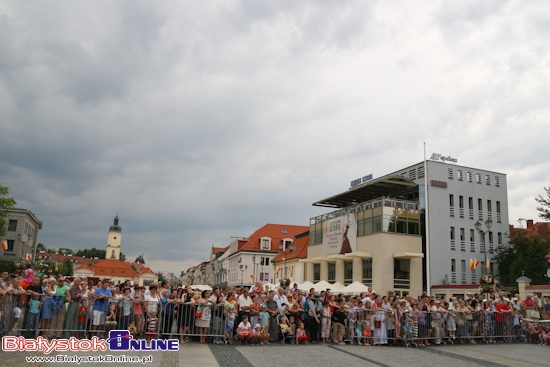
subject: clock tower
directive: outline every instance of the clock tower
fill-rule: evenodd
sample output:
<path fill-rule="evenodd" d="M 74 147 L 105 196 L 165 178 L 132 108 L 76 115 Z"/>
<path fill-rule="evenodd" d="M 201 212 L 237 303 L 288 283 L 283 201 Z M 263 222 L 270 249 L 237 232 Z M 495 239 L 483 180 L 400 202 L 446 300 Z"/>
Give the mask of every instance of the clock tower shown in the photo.
<path fill-rule="evenodd" d="M 118 214 L 114 219 L 114 224 L 109 228 L 108 237 L 108 241 L 106 251 L 106 259 L 112 259 L 119 260 L 120 252 L 120 246 L 122 233 L 121 232 L 121 228 L 118 223 L 119 221 Z"/>

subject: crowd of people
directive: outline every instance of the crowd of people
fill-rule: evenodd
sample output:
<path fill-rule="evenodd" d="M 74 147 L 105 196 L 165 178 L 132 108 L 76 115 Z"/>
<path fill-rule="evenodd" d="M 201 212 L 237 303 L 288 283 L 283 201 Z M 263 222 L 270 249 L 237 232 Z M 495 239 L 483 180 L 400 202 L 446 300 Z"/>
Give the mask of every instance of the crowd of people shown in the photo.
<path fill-rule="evenodd" d="M 269 344 L 280 340 L 298 344 L 336 343 L 341 344 L 351 343 L 364 346 L 413 343 L 420 347 L 448 342 L 457 343 L 476 343 L 480 340 L 510 342 L 523 340 L 547 345 L 550 341 L 550 302 L 539 293 L 520 299 L 518 295 L 506 295 L 496 290 L 487 295 L 468 294 L 463 298 L 444 299 L 423 293 L 417 297 L 410 295 L 401 298 L 390 291 L 380 295 L 371 289 L 360 295 L 346 295 L 334 293 L 329 289 L 316 293 L 313 288 L 308 291 L 299 289 L 295 283 L 292 288 L 272 290 L 258 283 L 249 288 L 216 288 L 199 291 L 183 285 L 172 286 L 168 283 L 151 283 L 145 287 L 128 280 L 122 284 L 115 284 L 110 278 L 94 282 L 78 278 L 68 282 L 64 276 L 39 278 L 29 268 L 19 277 L 2 273 L 0 283 L 0 331 L 14 335 L 19 333 L 50 338 L 87 337 L 92 336 L 107 337 L 109 330 L 129 330 L 134 338 L 177 338 L 183 344 L 194 338 L 199 342 L 253 344 Z"/>

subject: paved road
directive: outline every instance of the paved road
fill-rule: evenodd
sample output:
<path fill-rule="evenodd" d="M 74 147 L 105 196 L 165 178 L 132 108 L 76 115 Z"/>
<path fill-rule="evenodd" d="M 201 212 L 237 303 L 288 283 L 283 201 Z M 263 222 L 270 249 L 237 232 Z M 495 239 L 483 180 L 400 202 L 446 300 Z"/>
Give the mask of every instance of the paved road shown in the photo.
<path fill-rule="evenodd" d="M 431 347 L 423 348 L 385 347 L 370 347 L 351 345 L 342 346 L 332 345 L 320 345 L 298 346 L 294 345 L 246 346 L 231 346 L 203 345 L 192 343 L 181 346 L 179 352 L 133 352 L 121 353 L 130 356 L 152 356 L 153 361 L 143 365 L 151 367 L 189 367 L 193 366 L 206 367 L 279 367 L 288 365 L 295 366 L 381 366 L 455 366 L 459 367 L 482 366 L 490 367 L 511 366 L 517 367 L 550 366 L 550 347 L 528 344 L 467 345 Z M 39 355 L 38 353 L 0 352 L 0 365 L 4 367 L 29 365 L 44 367 L 56 367 L 74 365 L 65 363 L 25 363 L 25 355 Z M 82 366 L 99 367 L 113 364 L 97 363 L 83 363 Z M 71 355 L 93 355 L 91 352 L 65 353 Z M 121 363 L 116 366 L 135 365 L 128 363 Z"/>

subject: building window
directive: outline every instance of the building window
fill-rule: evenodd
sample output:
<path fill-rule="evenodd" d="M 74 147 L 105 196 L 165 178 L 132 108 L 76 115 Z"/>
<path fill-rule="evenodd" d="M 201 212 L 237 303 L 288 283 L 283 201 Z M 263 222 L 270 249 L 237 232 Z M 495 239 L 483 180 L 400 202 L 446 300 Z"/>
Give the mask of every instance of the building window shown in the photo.
<path fill-rule="evenodd" d="M 467 182 L 472 182 L 472 174 L 471 172 L 467 172 Z"/>
<path fill-rule="evenodd" d="M 496 244 L 501 245 L 502 243 L 502 234 L 503 233 L 499 232 L 497 234 L 497 239 L 498 243 Z"/>
<path fill-rule="evenodd" d="M 493 232 L 491 231 L 488 232 L 489 240 L 489 252 L 492 253 L 493 249 Z"/>
<path fill-rule="evenodd" d="M 463 172 L 462 170 L 458 170 L 457 173 L 458 179 L 459 181 L 463 181 Z"/>
<path fill-rule="evenodd" d="M 334 263 L 328 263 L 328 277 L 327 281 L 330 282 L 334 282 L 335 280 L 335 276 L 336 264 Z"/>
<path fill-rule="evenodd" d="M 476 182 L 479 184 L 481 184 L 481 174 L 477 173 L 476 174 Z"/>
<path fill-rule="evenodd" d="M 464 208 L 464 203 L 463 196 L 459 196 L 459 206 L 460 208 Z"/>
<path fill-rule="evenodd" d="M 466 260 L 461 260 L 461 272 L 462 284 L 466 284 Z"/>
<path fill-rule="evenodd" d="M 455 195 L 451 194 L 449 196 L 449 203 L 450 207 L 454 207 L 454 196 Z"/>
<path fill-rule="evenodd" d="M 487 200 L 487 210 L 490 214 L 492 211 L 492 204 L 491 200 Z"/>
<path fill-rule="evenodd" d="M 418 174 L 418 178 L 423 178 L 424 176 L 424 167 L 423 165 L 419 167 L 418 168 L 417 170 Z"/>
<path fill-rule="evenodd" d="M 410 287 L 410 259 L 394 259 L 394 288 L 398 288 L 409 289 Z"/>
<path fill-rule="evenodd" d="M 271 241 L 271 239 L 269 238 L 261 238 L 261 248 L 264 249 L 270 249 Z"/>
<path fill-rule="evenodd" d="M 495 185 L 496 187 L 500 187 L 500 183 L 499 176 L 495 176 Z"/>
<path fill-rule="evenodd" d="M 453 170 L 452 168 L 448 168 L 448 177 L 449 179 L 453 179 Z"/>
<path fill-rule="evenodd" d="M 267 267 L 270 263 L 270 258 L 265 258 L 265 264 Z"/>
<path fill-rule="evenodd" d="M 490 175 L 485 175 L 486 181 L 486 185 L 490 185 L 491 183 Z"/>
<path fill-rule="evenodd" d="M 471 252 L 475 252 L 475 234 L 474 229 L 470 229 L 470 248 Z"/>
<path fill-rule="evenodd" d="M 417 170 L 413 169 L 409 171 L 409 179 L 414 180 L 416 179 L 416 171 Z"/>
<path fill-rule="evenodd" d="M 451 259 L 451 283 L 456 283 L 456 261 L 455 259 Z"/>
<path fill-rule="evenodd" d="M 314 264 L 313 275 L 313 279 L 314 283 L 319 282 L 320 280 L 320 264 Z"/>
<path fill-rule="evenodd" d="M 483 210 L 482 205 L 482 199 L 478 199 L 478 210 L 481 211 Z"/>
<path fill-rule="evenodd" d="M 344 264 L 344 273 L 345 275 L 344 280 L 344 284 L 347 285 L 351 284 L 353 280 L 353 262 L 351 261 L 346 261 Z"/>
<path fill-rule="evenodd" d="M 14 240 L 7 240 L 7 244 L 8 246 L 6 251 L 14 251 Z"/>
<path fill-rule="evenodd" d="M 452 227 L 450 229 L 450 238 L 451 250 L 456 250 L 455 239 L 455 229 L 456 228 Z"/>
<path fill-rule="evenodd" d="M 9 220 L 8 231 L 16 231 L 17 224 L 17 220 Z"/>

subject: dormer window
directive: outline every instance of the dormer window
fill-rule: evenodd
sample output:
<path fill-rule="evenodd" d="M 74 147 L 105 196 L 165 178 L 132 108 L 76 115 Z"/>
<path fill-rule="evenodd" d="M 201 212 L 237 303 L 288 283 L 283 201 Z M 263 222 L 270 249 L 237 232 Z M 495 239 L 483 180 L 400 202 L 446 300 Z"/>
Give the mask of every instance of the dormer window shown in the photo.
<path fill-rule="evenodd" d="M 269 237 L 263 237 L 260 239 L 261 245 L 261 249 L 268 250 L 271 248 L 271 238 Z"/>

